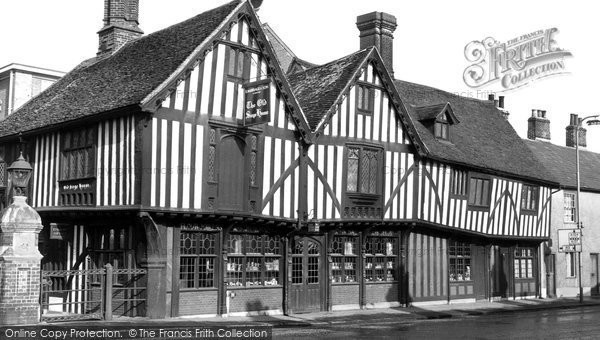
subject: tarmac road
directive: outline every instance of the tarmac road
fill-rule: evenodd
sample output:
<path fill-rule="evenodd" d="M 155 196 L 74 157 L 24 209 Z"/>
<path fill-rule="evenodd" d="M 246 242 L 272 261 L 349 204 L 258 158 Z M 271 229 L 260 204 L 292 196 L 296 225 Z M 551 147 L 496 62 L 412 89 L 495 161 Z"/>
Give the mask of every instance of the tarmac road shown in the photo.
<path fill-rule="evenodd" d="M 457 318 L 446 318 L 430 320 L 409 320 L 391 316 L 378 317 L 374 315 L 370 318 L 346 316 L 342 319 L 332 319 L 325 322 L 307 327 L 274 328 L 273 333 L 273 339 L 319 338 L 336 339 L 351 339 L 358 338 L 371 339 L 375 338 L 406 339 L 600 339 L 600 305 L 567 309 L 556 309 L 536 311 L 524 311 Z"/>

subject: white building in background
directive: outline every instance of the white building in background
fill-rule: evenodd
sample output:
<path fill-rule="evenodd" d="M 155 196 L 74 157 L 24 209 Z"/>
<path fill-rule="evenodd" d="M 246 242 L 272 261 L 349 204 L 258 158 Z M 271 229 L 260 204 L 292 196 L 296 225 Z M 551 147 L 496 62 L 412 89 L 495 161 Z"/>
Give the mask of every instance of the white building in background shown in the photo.
<path fill-rule="evenodd" d="M 14 63 L 10 64 L 0 68 L 0 120 L 6 117 L 32 98 L 36 96 L 63 76 L 65 72 Z"/>

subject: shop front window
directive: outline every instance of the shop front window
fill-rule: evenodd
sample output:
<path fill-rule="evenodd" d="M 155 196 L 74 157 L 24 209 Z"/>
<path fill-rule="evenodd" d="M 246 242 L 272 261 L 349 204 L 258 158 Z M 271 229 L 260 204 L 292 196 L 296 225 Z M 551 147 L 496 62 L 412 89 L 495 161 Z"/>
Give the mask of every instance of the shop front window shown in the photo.
<path fill-rule="evenodd" d="M 216 247 L 217 233 L 182 232 L 180 239 L 180 288 L 210 288 L 214 287 L 214 271 L 216 255 Z"/>
<path fill-rule="evenodd" d="M 454 241 L 449 241 L 449 273 L 450 281 L 471 281 L 471 249 L 470 244 Z"/>
<path fill-rule="evenodd" d="M 357 278 L 358 237 L 350 236 L 335 236 L 332 243 L 331 260 L 331 279 L 332 283 L 352 283 L 356 282 Z"/>
<path fill-rule="evenodd" d="M 280 280 L 281 250 L 281 241 L 279 236 L 272 236 L 252 234 L 229 234 L 227 242 L 228 259 L 226 267 L 226 275 L 225 279 L 227 286 L 239 287 L 268 286 L 277 286 L 281 284 Z"/>
<path fill-rule="evenodd" d="M 365 275 L 364 282 L 382 282 L 397 281 L 397 275 L 398 251 L 397 239 L 393 237 L 367 237 L 365 248 L 366 248 L 364 261 Z"/>

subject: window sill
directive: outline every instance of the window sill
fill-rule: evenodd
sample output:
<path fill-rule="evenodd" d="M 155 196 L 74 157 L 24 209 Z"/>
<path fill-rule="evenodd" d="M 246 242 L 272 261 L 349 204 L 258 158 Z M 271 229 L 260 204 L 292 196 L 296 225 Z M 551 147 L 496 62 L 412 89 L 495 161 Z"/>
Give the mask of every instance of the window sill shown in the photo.
<path fill-rule="evenodd" d="M 533 210 L 521 209 L 521 214 L 524 215 L 529 215 L 536 216 L 538 212 L 536 211 L 538 210 Z"/>
<path fill-rule="evenodd" d="M 391 284 L 398 283 L 398 281 L 397 280 L 393 281 L 366 281 L 365 279 L 364 283 L 367 284 Z"/>
<path fill-rule="evenodd" d="M 476 211 L 489 211 L 490 207 L 489 205 L 487 206 L 468 205 L 467 205 L 467 210 Z"/>

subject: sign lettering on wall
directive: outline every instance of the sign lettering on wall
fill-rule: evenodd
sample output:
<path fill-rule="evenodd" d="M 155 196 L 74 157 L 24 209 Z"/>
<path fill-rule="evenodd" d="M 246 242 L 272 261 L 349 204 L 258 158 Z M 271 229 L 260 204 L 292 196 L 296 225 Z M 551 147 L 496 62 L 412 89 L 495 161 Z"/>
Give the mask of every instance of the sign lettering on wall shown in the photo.
<path fill-rule="evenodd" d="M 245 100 L 244 109 L 244 125 L 248 126 L 266 123 L 270 121 L 270 107 L 269 103 L 270 99 L 270 78 L 258 81 L 244 84 L 244 95 Z"/>
<path fill-rule="evenodd" d="M 581 230 L 575 229 L 558 229 L 558 252 L 581 252 Z"/>
<path fill-rule="evenodd" d="M 50 226 L 50 234 L 49 239 L 56 240 L 64 240 L 68 239 L 69 229 L 69 225 L 63 224 L 51 223 Z"/>

